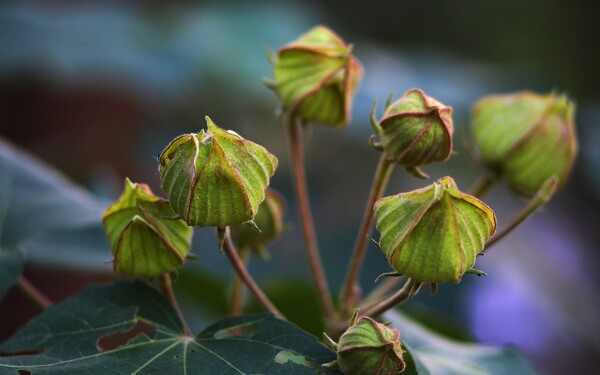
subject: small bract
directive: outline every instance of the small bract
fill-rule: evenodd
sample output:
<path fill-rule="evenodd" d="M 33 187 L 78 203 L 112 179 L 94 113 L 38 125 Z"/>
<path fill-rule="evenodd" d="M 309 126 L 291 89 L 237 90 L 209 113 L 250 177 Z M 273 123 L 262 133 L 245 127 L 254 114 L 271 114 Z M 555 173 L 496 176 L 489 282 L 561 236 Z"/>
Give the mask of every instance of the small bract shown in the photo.
<path fill-rule="evenodd" d="M 383 198 L 377 201 L 374 206 L 377 230 L 381 233 L 379 245 L 385 255 L 390 266 L 398 273 L 412 278 L 416 281 L 434 283 L 453 282 L 458 283 L 466 272 L 471 270 L 479 253 L 483 250 L 485 242 L 495 232 L 496 220 L 494 212 L 486 205 L 476 198 L 459 191 L 451 177 L 444 177 L 427 187 L 409 192 Z"/>
<path fill-rule="evenodd" d="M 154 195 L 146 184 L 136 184 L 126 179 L 124 192 L 116 203 L 109 207 L 103 216 L 103 225 L 111 246 L 111 250 L 114 257 L 114 268 L 116 272 L 130 276 L 143 277 L 156 276 L 176 269 L 183 264 L 188 254 L 191 245 L 192 229 L 182 220 L 172 218 L 177 216 L 166 201 Z"/>
<path fill-rule="evenodd" d="M 345 43 L 341 38 L 328 28 L 323 26 L 318 26 L 311 29 L 293 42 L 282 47 L 273 58 L 274 80 L 268 84 L 278 95 L 286 112 L 299 117 L 306 122 L 312 122 L 337 127 L 343 127 L 349 122 L 353 98 L 363 72 L 362 66 L 351 53 L 351 46 Z"/>
<path fill-rule="evenodd" d="M 558 179 L 559 187 L 565 183 L 569 175 L 577 153 L 577 141 L 574 129 L 574 104 L 564 95 L 551 94 L 543 95 L 530 92 L 521 92 L 513 94 L 489 96 L 482 99 L 473 106 L 472 132 L 481 158 L 486 167 L 495 173 L 504 177 L 513 189 L 525 195 L 533 195 L 543 183 L 553 176 Z"/>
<path fill-rule="evenodd" d="M 219 228 L 252 221 L 260 204 L 265 199 L 265 190 L 278 164 L 277 158 L 261 146 L 245 139 L 231 131 L 226 131 L 216 126 L 209 117 L 206 118 L 208 129 L 195 134 L 187 134 L 179 136 L 168 145 L 160 156 L 159 172 L 161 177 L 161 187 L 168 195 L 171 206 L 189 226 L 213 226 Z"/>
<path fill-rule="evenodd" d="M 450 156 L 452 149 L 453 124 L 451 107 L 446 106 L 418 89 L 413 89 L 408 91 L 399 99 L 386 108 L 382 119 L 378 122 L 375 117 L 375 105 L 371 115 L 371 124 L 375 132 L 381 139 L 381 148 L 386 151 L 395 162 L 407 168 L 409 172 L 420 177 L 424 176 L 418 169 L 418 167 L 434 162 L 447 160 Z"/>

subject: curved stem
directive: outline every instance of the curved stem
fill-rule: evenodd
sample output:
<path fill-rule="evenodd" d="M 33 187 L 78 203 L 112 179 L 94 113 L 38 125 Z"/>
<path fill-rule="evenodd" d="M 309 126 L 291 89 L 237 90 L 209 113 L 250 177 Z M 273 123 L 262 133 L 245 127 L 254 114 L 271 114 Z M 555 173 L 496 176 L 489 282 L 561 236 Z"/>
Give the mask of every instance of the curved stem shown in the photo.
<path fill-rule="evenodd" d="M 236 273 L 233 278 L 233 283 L 231 297 L 231 305 L 230 316 L 236 316 L 243 314 L 244 298 L 244 286 L 240 276 Z M 240 258 L 243 264 L 246 265 L 248 264 L 249 254 L 249 249 L 245 248 L 240 248 Z"/>
<path fill-rule="evenodd" d="M 496 183 L 497 179 L 489 173 L 484 172 L 474 183 L 469 190 L 469 195 L 476 196 L 474 197 L 480 198 L 484 197 L 489 191 L 492 186 Z"/>
<path fill-rule="evenodd" d="M 179 306 L 177 301 L 173 290 L 171 278 L 169 273 L 163 273 L 159 278 L 160 285 L 163 292 L 167 298 L 171 305 L 175 310 L 177 312 L 178 316 L 182 323 L 186 336 L 192 337 L 191 332 Z"/>
<path fill-rule="evenodd" d="M 510 233 L 519 225 L 547 202 L 549 201 L 556 191 L 558 184 L 558 180 L 554 177 L 552 177 L 543 183 L 535 194 L 529 201 L 525 207 L 519 212 L 503 230 L 497 233 L 486 243 L 484 252 L 488 251 L 491 247 Z"/>
<path fill-rule="evenodd" d="M 411 297 L 411 293 L 415 284 L 415 280 L 409 277 L 403 287 L 403 288 L 388 298 L 380 302 L 374 306 L 367 308 L 363 315 L 372 316 L 376 316 L 380 315 L 390 309 L 406 301 Z"/>
<path fill-rule="evenodd" d="M 292 115 L 288 115 L 288 133 L 294 177 L 296 196 L 298 206 L 299 206 L 301 226 L 305 240 L 310 266 L 324 313 L 327 319 L 333 319 L 335 314 L 329 289 L 320 257 L 318 245 L 308 195 L 305 172 L 304 161 L 303 138 L 303 129 L 300 119 Z"/>
<path fill-rule="evenodd" d="M 53 304 L 52 301 L 43 293 L 36 287 L 23 275 L 21 275 L 18 281 L 18 286 L 21 291 L 34 303 L 42 310 Z"/>
<path fill-rule="evenodd" d="M 257 299 L 266 309 L 274 314 L 281 319 L 286 319 L 283 315 L 273 304 L 260 288 L 252 277 L 248 272 L 243 262 L 239 256 L 232 242 L 229 231 L 229 228 L 226 228 L 224 247 L 224 252 L 238 275 Z"/>
<path fill-rule="evenodd" d="M 360 287 L 357 280 L 359 275 L 367 246 L 368 236 L 371 232 L 374 219 L 373 211 L 373 207 L 376 201 L 383 195 L 388 183 L 395 164 L 389 161 L 387 153 L 383 152 L 379 160 L 367 201 L 359 230 L 354 247 L 350 262 L 348 266 L 344 283 L 340 295 L 340 299 L 344 308 L 347 308 L 358 303 L 360 291 Z"/>

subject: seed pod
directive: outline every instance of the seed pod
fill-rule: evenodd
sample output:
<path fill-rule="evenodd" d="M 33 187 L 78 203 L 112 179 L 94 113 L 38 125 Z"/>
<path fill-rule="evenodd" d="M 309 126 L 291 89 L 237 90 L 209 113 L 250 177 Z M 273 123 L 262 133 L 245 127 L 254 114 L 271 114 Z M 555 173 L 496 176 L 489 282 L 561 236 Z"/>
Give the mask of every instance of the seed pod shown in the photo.
<path fill-rule="evenodd" d="M 167 202 L 154 195 L 146 184 L 135 184 L 126 178 L 124 192 L 116 203 L 109 207 L 103 216 L 103 224 L 105 232 L 111 245 L 111 250 L 114 257 L 114 268 L 116 272 L 130 276 L 143 277 L 156 276 L 174 270 L 183 264 L 191 246 L 192 228 L 188 227 L 182 219 L 171 219 L 176 215 Z"/>
<path fill-rule="evenodd" d="M 520 92 L 507 95 L 488 96 L 477 102 L 473 108 L 472 132 L 482 161 L 488 169 L 504 177 L 513 189 L 525 195 L 533 195 L 547 179 L 553 176 L 558 178 L 559 186 L 563 185 L 569 176 L 577 151 L 577 141 L 574 129 L 574 104 L 564 95 L 549 94 L 541 95 L 530 92 Z"/>
<path fill-rule="evenodd" d="M 452 149 L 453 124 L 452 117 L 452 108 L 447 106 L 428 96 L 422 91 L 418 89 L 413 89 L 408 91 L 399 99 L 386 108 L 382 119 L 378 123 L 375 117 L 375 104 L 371 116 L 371 124 L 374 131 L 380 138 L 381 142 L 378 146 L 387 152 L 395 162 L 407 168 L 407 170 L 418 177 L 427 177 L 417 167 L 434 162 L 447 160 L 450 156 Z"/>
<path fill-rule="evenodd" d="M 252 221 L 260 203 L 265 199 L 265 190 L 278 164 L 277 158 L 261 146 L 245 139 L 234 132 L 220 129 L 207 116 L 207 131 L 202 130 L 198 133 L 181 135 L 172 141 L 165 149 L 160 156 L 159 172 L 161 177 L 161 187 L 168 194 L 171 206 L 188 225 L 224 228 L 231 225 Z"/>
<path fill-rule="evenodd" d="M 362 66 L 351 53 L 351 46 L 347 44 L 331 30 L 322 26 L 316 26 L 295 41 L 281 48 L 272 59 L 274 71 L 274 81 L 268 84 L 278 95 L 286 112 L 300 117 L 306 122 L 313 122 L 340 128 L 345 126 L 349 122 L 353 96 L 357 88 L 363 72 Z"/>
<path fill-rule="evenodd" d="M 267 188 L 265 200 L 260 205 L 254 221 L 260 232 L 248 225 L 238 224 L 231 226 L 231 235 L 233 240 L 236 244 L 238 249 L 249 248 L 254 254 L 266 259 L 270 256 L 264 246 L 265 244 L 277 238 L 283 232 L 283 219 L 286 209 L 285 199 L 281 195 L 271 188 Z"/>
<path fill-rule="evenodd" d="M 463 274 L 472 270 L 477 255 L 483 250 L 485 242 L 495 232 L 496 220 L 494 212 L 480 200 L 459 191 L 451 177 L 444 177 L 428 187 L 380 199 L 374 205 L 377 230 L 382 234 L 379 244 L 389 264 L 396 272 L 414 279 L 418 282 L 440 283 L 445 282 L 459 282 Z"/>
<path fill-rule="evenodd" d="M 406 365 L 403 358 L 403 353 L 399 331 L 388 327 L 366 316 L 362 316 L 354 322 L 355 318 L 348 329 L 341 336 L 337 344 L 327 337 L 330 344 L 337 352 L 337 360 L 333 363 L 327 365 L 327 367 L 338 367 L 345 375 L 392 375 L 404 371 Z"/>

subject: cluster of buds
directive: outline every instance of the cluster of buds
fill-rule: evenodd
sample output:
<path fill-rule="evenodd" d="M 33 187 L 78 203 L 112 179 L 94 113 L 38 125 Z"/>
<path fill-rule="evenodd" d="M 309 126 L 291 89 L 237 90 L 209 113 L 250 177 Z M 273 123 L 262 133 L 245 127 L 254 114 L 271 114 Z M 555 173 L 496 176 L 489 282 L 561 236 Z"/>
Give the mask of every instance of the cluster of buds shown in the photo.
<path fill-rule="evenodd" d="M 235 132 L 221 129 L 206 116 L 207 128 L 197 133 L 181 135 L 168 144 L 159 157 L 160 186 L 168 195 L 168 202 L 155 196 L 146 185 L 125 180 L 125 193 L 104 213 L 103 224 L 110 243 L 116 272 L 137 277 L 151 277 L 173 271 L 183 264 L 191 246 L 192 226 L 215 226 L 223 236 L 228 226 L 239 249 L 249 249 L 261 256 L 266 257 L 264 245 L 282 233 L 285 205 L 282 196 L 267 188 L 278 164 L 278 159 L 263 147 L 243 138 Z M 408 276 L 414 285 L 459 282 L 465 273 L 483 274 L 473 268 L 477 258 L 496 229 L 496 217 L 491 208 L 475 197 L 461 192 L 451 177 L 443 177 L 427 187 L 379 199 L 373 208 L 380 239 L 377 244 L 394 270 L 391 274 Z M 504 177 L 515 191 L 530 195 L 555 180 L 561 185 L 567 180 L 577 152 L 577 144 L 574 129 L 574 105 L 565 95 L 524 93 L 486 97 L 473 107 L 472 131 L 482 163 L 496 175 Z M 282 48 L 273 57 L 274 81 L 268 84 L 279 97 L 286 115 L 300 119 L 303 123 L 314 122 L 340 128 L 349 122 L 353 97 L 363 73 L 361 65 L 352 54 L 352 47 L 326 27 L 317 26 Z M 372 145 L 415 176 L 425 178 L 420 166 L 447 160 L 451 156 L 453 130 L 452 109 L 417 89 L 411 89 L 395 102 L 387 104 L 381 119 L 377 121 L 374 104 L 371 115 Z M 338 358 L 327 367 L 337 368 L 349 375 L 370 374 L 395 374 L 406 369 L 398 331 L 365 316 L 358 318 L 356 312 L 348 329 L 336 343 L 326 336 Z"/>

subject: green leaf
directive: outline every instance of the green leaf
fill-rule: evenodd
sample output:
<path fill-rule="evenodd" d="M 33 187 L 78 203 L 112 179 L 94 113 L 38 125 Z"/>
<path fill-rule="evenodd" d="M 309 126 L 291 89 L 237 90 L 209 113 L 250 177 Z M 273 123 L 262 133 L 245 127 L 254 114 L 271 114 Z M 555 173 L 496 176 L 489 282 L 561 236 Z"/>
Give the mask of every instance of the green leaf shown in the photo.
<path fill-rule="evenodd" d="M 149 373 L 172 374 L 302 374 L 333 373 L 319 365 L 335 359 L 335 353 L 319 343 L 317 339 L 290 323 L 278 319 L 269 314 L 251 315 L 225 319 L 208 327 L 194 338 L 186 336 L 176 313 L 158 291 L 142 282 L 119 281 L 110 286 L 89 286 L 81 293 L 59 304 L 51 306 L 40 316 L 32 320 L 14 336 L 0 346 L 0 352 L 14 355 L 0 357 L 0 374 L 18 374 L 20 369 L 37 374 L 134 374 Z M 102 338 L 130 330 L 142 321 L 152 325 L 155 331 L 154 338 L 141 334 L 121 346 L 104 351 L 98 348 L 98 341 Z"/>
<path fill-rule="evenodd" d="M 440 374 L 449 375 L 487 375 L 508 374 L 531 375 L 537 374 L 523 356 L 514 349 L 505 347 L 492 347 L 459 342 L 440 336 L 417 323 L 400 312 L 390 311 L 384 315 L 384 320 L 392 322 L 391 326 L 400 330 L 400 337 L 403 345 L 410 355 L 412 364 L 403 375 L 436 375 Z"/>
<path fill-rule="evenodd" d="M 323 319 L 322 312 L 319 303 L 319 298 L 313 284 L 305 279 L 283 278 L 275 278 L 275 279 L 261 283 L 262 288 L 274 304 L 279 307 L 281 311 L 287 319 L 314 335 L 319 337 L 326 329 Z M 253 312 L 262 311 L 261 305 L 248 293 L 251 302 L 248 307 L 249 311 Z"/>
<path fill-rule="evenodd" d="M 4 251 L 0 251 L 0 301 L 8 291 L 18 280 L 21 274 L 25 258 L 24 255 L 21 251 L 16 250 L 10 251 L 6 250 Z"/>
<path fill-rule="evenodd" d="M 105 204 L 68 180 L 58 172 L 21 150 L 0 139 L 0 249 L 21 248 L 29 260 L 55 265 L 67 265 L 81 268 L 110 269 L 105 263 L 108 259 L 107 246 L 100 223 Z"/>

